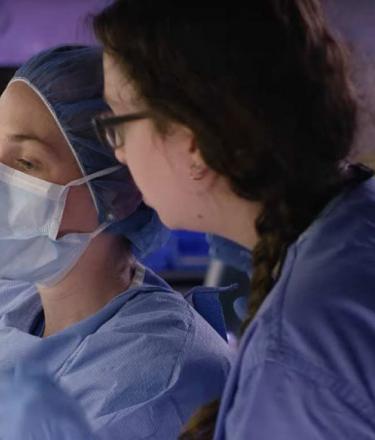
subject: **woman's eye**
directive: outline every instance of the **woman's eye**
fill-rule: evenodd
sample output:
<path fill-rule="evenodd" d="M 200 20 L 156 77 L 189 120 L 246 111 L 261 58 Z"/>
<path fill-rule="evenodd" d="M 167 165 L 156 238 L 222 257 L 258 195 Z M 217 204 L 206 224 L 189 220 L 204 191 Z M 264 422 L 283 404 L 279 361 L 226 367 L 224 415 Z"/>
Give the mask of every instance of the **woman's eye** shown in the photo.
<path fill-rule="evenodd" d="M 18 165 L 21 170 L 26 171 L 31 171 L 35 170 L 36 167 L 35 166 L 31 161 L 24 159 L 18 159 L 17 162 Z"/>
<path fill-rule="evenodd" d="M 124 131 L 124 127 L 118 127 L 116 130 L 115 138 L 116 140 L 116 146 L 118 147 L 123 146 L 124 142 L 124 135 L 125 135 Z"/>
<path fill-rule="evenodd" d="M 123 127 L 110 127 L 110 129 L 108 129 L 106 134 L 108 142 L 113 149 L 115 149 L 123 146 L 124 142 L 124 138 Z"/>

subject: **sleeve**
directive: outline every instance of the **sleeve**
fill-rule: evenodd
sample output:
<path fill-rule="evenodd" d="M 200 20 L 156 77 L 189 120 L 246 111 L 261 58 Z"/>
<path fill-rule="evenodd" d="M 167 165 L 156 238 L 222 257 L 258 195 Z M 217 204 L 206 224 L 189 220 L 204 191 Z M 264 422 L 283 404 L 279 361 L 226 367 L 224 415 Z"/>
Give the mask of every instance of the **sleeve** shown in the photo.
<path fill-rule="evenodd" d="M 69 396 L 66 392 L 51 381 L 47 375 L 18 370 L 14 376 L 8 375 L 0 377 L 0 393 L 1 397 L 0 408 L 0 440 L 96 440 L 81 409 L 75 400 Z"/>
<path fill-rule="evenodd" d="M 226 438 L 233 440 L 243 440 L 253 438 L 259 440 L 323 440 L 370 440 L 374 438 L 375 428 L 373 410 L 365 405 L 358 396 L 326 377 L 312 379 L 301 371 L 296 370 L 275 361 L 267 361 L 252 370 L 240 383 L 231 409 L 226 416 L 225 425 Z"/>

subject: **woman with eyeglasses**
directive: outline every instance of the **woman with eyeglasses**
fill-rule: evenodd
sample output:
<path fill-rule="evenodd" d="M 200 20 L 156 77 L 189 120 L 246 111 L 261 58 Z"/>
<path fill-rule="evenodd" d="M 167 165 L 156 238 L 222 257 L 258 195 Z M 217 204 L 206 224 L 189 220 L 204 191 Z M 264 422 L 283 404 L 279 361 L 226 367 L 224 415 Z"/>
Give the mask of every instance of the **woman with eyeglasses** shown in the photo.
<path fill-rule="evenodd" d="M 168 235 L 153 209 L 146 206 L 126 167 L 119 165 L 111 151 L 99 142 L 91 125 L 92 116 L 109 109 L 103 100 L 102 53 L 100 49 L 77 46 L 64 46 L 36 55 L 19 69 L 0 98 L 0 436 L 1 440 L 58 439 L 60 435 L 71 440 L 106 439 L 139 439 L 174 440 L 187 420 L 199 406 L 221 395 L 229 364 L 229 353 L 227 343 L 194 309 L 184 297 L 137 260 L 162 245 Z M 217 294 L 217 290 L 197 288 L 191 296 Z M 80 415 L 80 424 L 76 430 L 72 418 Z"/>
<path fill-rule="evenodd" d="M 127 164 L 147 204 L 154 208 L 166 226 L 208 232 L 233 241 L 252 252 L 251 294 L 240 349 L 221 401 L 206 407 L 191 421 L 181 439 L 262 440 L 371 439 L 375 431 L 375 377 L 373 373 L 375 329 L 375 182 L 369 169 L 348 162 L 356 130 L 357 107 L 354 90 L 350 82 L 345 51 L 329 30 L 317 0 L 266 0 L 221 2 L 205 0 L 182 2 L 171 0 L 118 0 L 97 16 L 94 22 L 96 33 L 104 47 L 105 99 L 113 111 L 95 120 L 102 141 L 112 148 L 120 162 Z"/>

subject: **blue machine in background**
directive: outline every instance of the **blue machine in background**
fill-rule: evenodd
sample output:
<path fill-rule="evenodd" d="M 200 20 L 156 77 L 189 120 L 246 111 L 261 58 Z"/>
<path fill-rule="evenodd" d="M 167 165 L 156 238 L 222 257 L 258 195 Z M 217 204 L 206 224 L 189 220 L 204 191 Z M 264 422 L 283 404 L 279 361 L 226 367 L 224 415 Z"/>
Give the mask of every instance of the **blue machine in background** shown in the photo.
<path fill-rule="evenodd" d="M 185 231 L 173 231 L 169 240 L 162 248 L 145 258 L 142 262 L 158 273 L 163 273 L 167 275 L 173 271 L 176 278 L 190 277 L 204 278 L 209 260 L 208 251 L 208 245 L 205 234 Z"/>

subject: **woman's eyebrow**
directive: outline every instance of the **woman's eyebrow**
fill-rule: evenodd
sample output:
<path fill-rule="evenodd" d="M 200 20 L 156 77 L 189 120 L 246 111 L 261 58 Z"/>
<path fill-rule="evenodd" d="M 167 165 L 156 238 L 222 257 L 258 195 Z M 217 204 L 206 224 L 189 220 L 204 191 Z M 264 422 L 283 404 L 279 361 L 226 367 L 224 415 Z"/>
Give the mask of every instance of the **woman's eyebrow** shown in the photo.
<path fill-rule="evenodd" d="M 14 134 L 10 134 L 6 137 L 8 141 L 8 142 L 23 143 L 21 142 L 33 141 L 38 143 L 40 147 L 42 147 L 45 152 L 50 155 L 56 156 L 58 154 L 57 153 L 54 149 L 50 147 L 46 141 L 33 134 L 24 134 L 12 133 Z"/>
<path fill-rule="evenodd" d="M 11 134 L 7 136 L 7 137 L 9 141 L 17 142 L 32 141 L 36 141 L 44 144 L 45 142 L 41 139 L 34 135 L 30 134 L 24 135 L 26 134 Z"/>
<path fill-rule="evenodd" d="M 114 93 L 116 94 L 110 93 L 109 94 L 107 89 L 104 89 L 103 96 L 103 98 L 110 107 L 115 106 L 127 107 L 126 102 L 122 97 L 120 92 Z"/>

